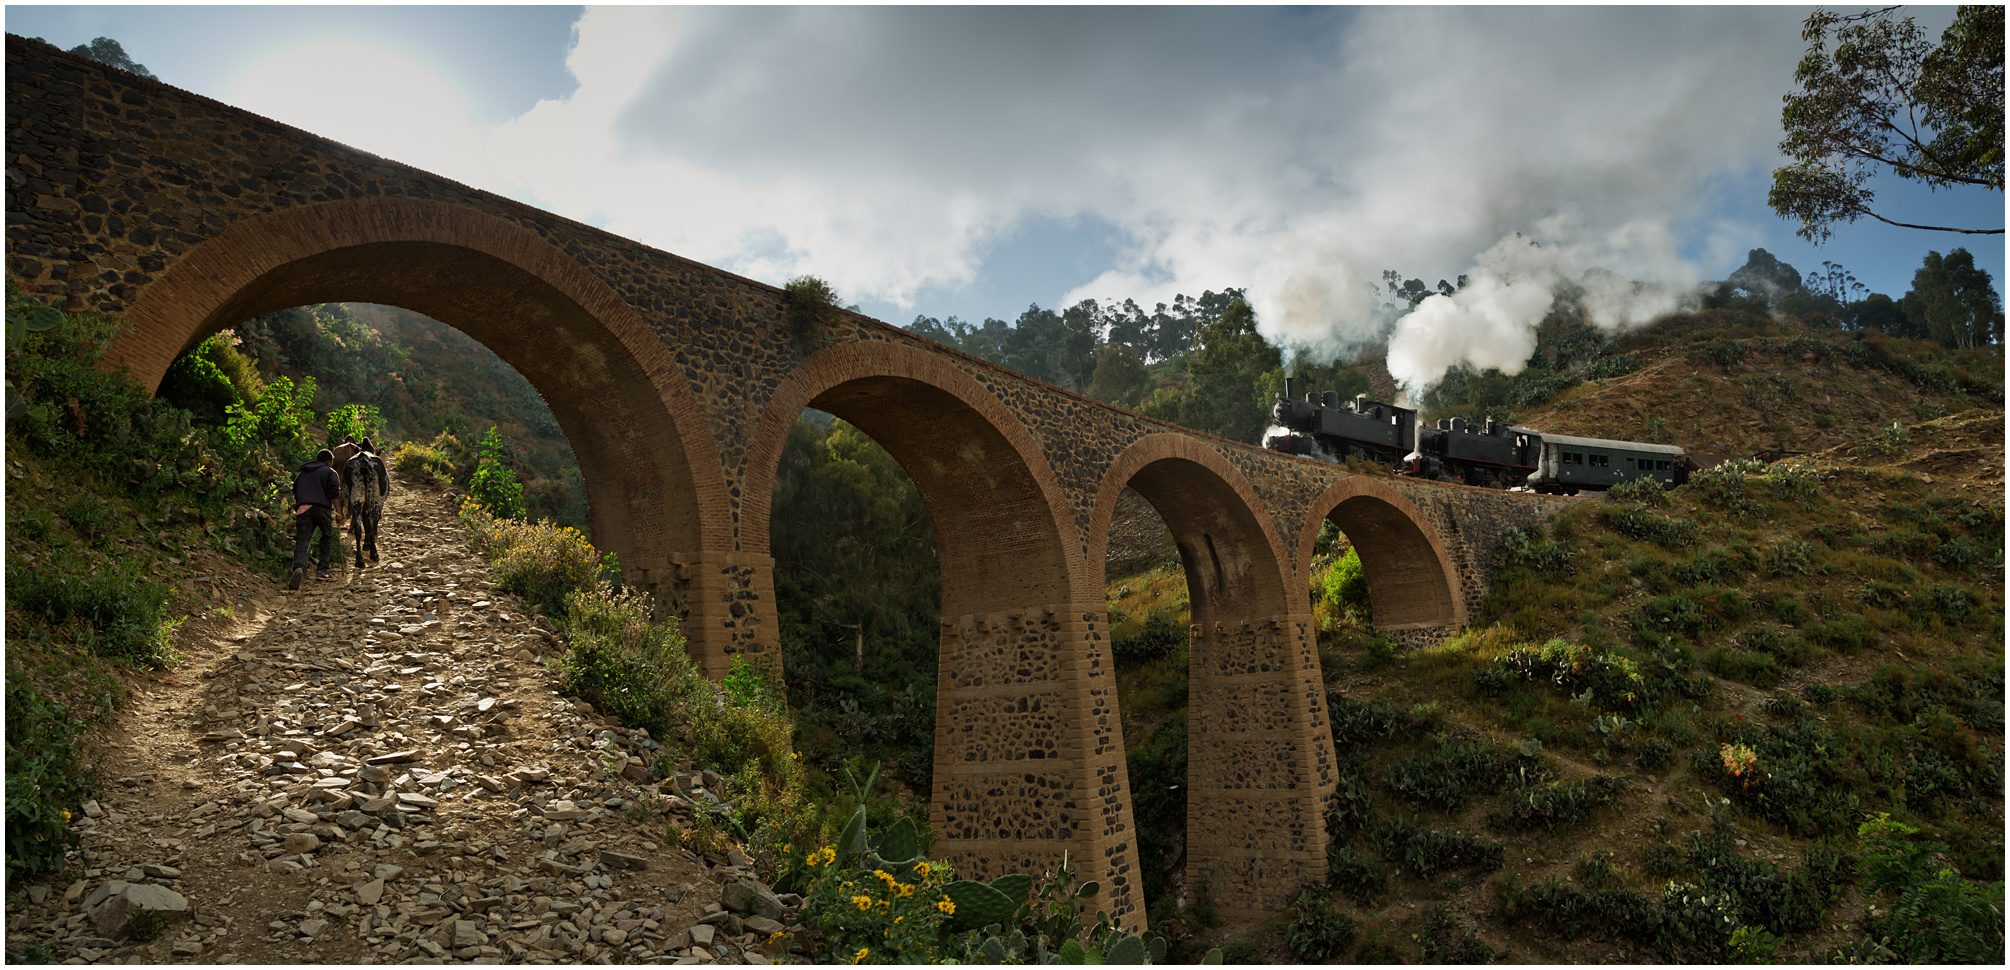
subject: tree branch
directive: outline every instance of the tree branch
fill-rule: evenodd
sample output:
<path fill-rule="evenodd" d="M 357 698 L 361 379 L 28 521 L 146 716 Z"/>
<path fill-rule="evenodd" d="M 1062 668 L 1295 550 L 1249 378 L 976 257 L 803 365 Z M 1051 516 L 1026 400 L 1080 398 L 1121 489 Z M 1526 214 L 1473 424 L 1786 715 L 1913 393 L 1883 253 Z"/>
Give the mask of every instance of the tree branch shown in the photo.
<path fill-rule="evenodd" d="M 2006 231 L 2002 228 L 1992 229 L 1971 229 L 1950 227 L 1909 224 L 1888 219 L 1866 209 L 1860 209 L 1861 213 L 1893 226 L 1935 231 L 1947 231 L 1968 234 L 2002 234 Z"/>

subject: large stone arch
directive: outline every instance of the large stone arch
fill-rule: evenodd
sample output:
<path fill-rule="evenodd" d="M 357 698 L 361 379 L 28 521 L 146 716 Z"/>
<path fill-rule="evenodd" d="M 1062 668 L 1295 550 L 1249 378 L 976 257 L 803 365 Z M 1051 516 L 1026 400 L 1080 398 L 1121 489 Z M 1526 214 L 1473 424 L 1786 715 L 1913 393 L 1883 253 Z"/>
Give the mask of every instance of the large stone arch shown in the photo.
<path fill-rule="evenodd" d="M 669 563 L 700 561 L 706 549 L 730 549 L 722 470 L 689 387 L 665 347 L 634 310 L 594 274 L 531 231 L 468 207 L 401 197 L 373 197 L 313 204 L 247 217 L 167 265 L 134 301 L 128 315 L 132 328 L 113 343 L 106 358 L 153 390 L 176 355 L 225 327 L 285 307 L 340 301 L 383 303 L 418 311 L 453 326 L 492 349 L 527 378 L 550 405 L 582 468 L 595 544 L 617 554 L 633 580 L 672 600 L 692 598 L 688 589 L 677 589 Z M 723 634 L 701 616 L 689 626 L 694 648 L 702 651 Z"/>
<path fill-rule="evenodd" d="M 1443 542 L 1414 503 L 1394 487 L 1371 476 L 1353 476 L 1333 482 L 1312 503 L 1299 536 L 1297 562 L 1308 565 L 1321 523 L 1330 518 L 1358 551 L 1369 590 L 1375 628 L 1400 636 L 1413 631 L 1455 631 L 1467 624 L 1467 610 L 1459 571 Z M 1302 589 L 1309 586 L 1309 572 L 1297 586 Z"/>
<path fill-rule="evenodd" d="M 1014 871 L 1039 873 L 1068 859 L 1102 890 L 1096 904 L 1124 924 L 1142 928 L 1145 915 L 1132 868 L 1131 813 L 1100 592 L 1084 602 L 1081 560 L 1067 552 L 1074 529 L 1067 504 L 1042 451 L 1014 413 L 952 359 L 905 342 L 864 341 L 825 348 L 787 375 L 764 409 L 750 441 L 741 505 L 741 547 L 766 551 L 776 471 L 788 431 L 806 407 L 828 411 L 859 427 L 898 460 L 920 493 L 934 526 L 944 581 L 931 822 L 940 835 L 935 852 L 969 876 L 988 878 Z"/>
<path fill-rule="evenodd" d="M 1276 541 L 1269 514 L 1244 476 L 1208 443 L 1185 434 L 1148 434 L 1127 447 L 1109 467 L 1100 483 L 1089 536 L 1090 559 L 1101 561 L 1117 496 L 1128 486 L 1150 502 L 1173 534 L 1184 567 L 1193 617 L 1189 650 L 1188 807 L 1186 872 L 1189 883 L 1206 883 L 1218 908 L 1231 915 L 1255 917 L 1277 912 L 1296 889 L 1327 876 L 1323 805 L 1333 786 L 1332 757 L 1315 636 L 1309 611 L 1292 600 L 1294 574 Z"/>

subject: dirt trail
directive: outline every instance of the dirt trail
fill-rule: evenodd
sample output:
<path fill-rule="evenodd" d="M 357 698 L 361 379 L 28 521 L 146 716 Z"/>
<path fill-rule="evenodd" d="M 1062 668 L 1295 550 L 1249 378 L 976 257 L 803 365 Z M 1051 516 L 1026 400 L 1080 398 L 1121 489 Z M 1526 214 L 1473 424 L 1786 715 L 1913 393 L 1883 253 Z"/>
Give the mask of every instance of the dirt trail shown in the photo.
<path fill-rule="evenodd" d="M 379 566 L 337 566 L 336 578 L 289 593 L 278 584 L 179 638 L 185 664 L 135 685 L 130 702 L 104 734 L 106 795 L 73 824 L 84 835 L 65 882 L 32 886 L 8 905 L 8 950 L 37 945 L 58 961 L 112 963 L 769 962 L 758 948 L 793 915 L 772 897 L 737 914 L 719 908 L 722 886 L 738 884 L 752 869 L 709 863 L 663 842 L 661 833 L 720 787 L 716 774 L 681 771 L 657 788 L 642 766 L 654 762 L 655 744 L 562 699 L 542 661 L 557 642 L 509 596 L 495 592 L 447 493 L 397 480 L 384 517 Z M 162 887 L 188 903 L 151 942 L 113 925 L 98 897 L 122 884 Z"/>

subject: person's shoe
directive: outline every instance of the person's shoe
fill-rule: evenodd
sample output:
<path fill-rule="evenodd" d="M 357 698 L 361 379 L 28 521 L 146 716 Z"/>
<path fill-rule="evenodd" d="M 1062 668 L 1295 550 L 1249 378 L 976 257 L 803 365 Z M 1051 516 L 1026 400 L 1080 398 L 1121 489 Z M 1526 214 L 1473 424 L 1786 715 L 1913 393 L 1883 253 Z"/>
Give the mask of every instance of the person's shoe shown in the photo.
<path fill-rule="evenodd" d="M 330 580 L 333 578 L 331 573 L 328 569 L 322 568 L 324 569 L 317 569 L 316 575 L 318 579 L 325 580 Z"/>
<path fill-rule="evenodd" d="M 304 578 L 305 572 L 305 567 L 296 566 L 291 571 L 287 585 L 288 590 L 298 590 Z"/>

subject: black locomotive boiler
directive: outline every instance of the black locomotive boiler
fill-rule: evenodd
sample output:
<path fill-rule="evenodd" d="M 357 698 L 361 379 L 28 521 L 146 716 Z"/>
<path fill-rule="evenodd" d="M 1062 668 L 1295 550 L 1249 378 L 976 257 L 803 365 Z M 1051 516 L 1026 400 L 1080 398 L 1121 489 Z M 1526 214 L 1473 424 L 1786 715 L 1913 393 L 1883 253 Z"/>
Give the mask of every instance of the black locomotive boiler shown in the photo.
<path fill-rule="evenodd" d="M 1557 435 L 1500 424 L 1489 418 L 1476 424 L 1459 417 L 1438 420 L 1435 427 L 1422 427 L 1417 410 L 1369 400 L 1362 394 L 1343 402 L 1335 392 L 1309 392 L 1302 401 L 1293 399 L 1288 377 L 1285 395 L 1273 402 L 1273 428 L 1263 445 L 1274 450 L 1338 463 L 1354 457 L 1388 466 L 1400 474 L 1482 486 L 1530 489 L 1546 493 L 1575 494 L 1582 490 L 1602 490 L 1627 481 L 1653 477 L 1667 488 L 1685 482 L 1691 465 L 1679 446 Z"/>

